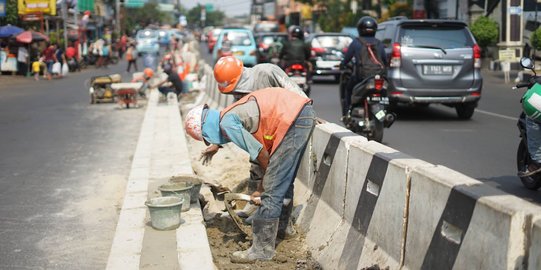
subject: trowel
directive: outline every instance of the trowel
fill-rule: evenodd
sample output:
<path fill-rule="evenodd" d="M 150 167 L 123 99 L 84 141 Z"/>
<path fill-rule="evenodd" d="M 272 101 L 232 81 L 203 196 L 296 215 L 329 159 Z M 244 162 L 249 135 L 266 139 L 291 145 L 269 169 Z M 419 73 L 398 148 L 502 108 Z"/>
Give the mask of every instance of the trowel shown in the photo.
<path fill-rule="evenodd" d="M 204 181 L 204 185 L 205 184 L 209 186 L 215 200 L 223 201 L 224 199 L 224 195 L 227 193 L 231 193 L 231 190 L 228 188 L 221 185 L 222 184 L 215 183 L 208 181 Z"/>

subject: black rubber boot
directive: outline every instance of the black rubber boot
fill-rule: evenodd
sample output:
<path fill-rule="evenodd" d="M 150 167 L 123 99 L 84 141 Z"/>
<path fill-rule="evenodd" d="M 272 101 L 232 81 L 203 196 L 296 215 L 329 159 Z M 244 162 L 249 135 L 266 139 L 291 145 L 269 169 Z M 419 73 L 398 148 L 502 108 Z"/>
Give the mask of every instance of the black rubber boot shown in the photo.
<path fill-rule="evenodd" d="M 252 227 L 253 229 L 253 237 L 252 246 L 248 249 L 244 251 L 237 251 L 232 254 L 231 258 L 231 262 L 236 263 L 252 263 L 258 260 L 272 260 L 275 254 L 275 246 L 279 220 L 277 217 L 273 219 L 254 219 Z"/>
<path fill-rule="evenodd" d="M 282 211 L 279 220 L 279 224 L 278 229 L 277 238 L 284 240 L 284 239 L 288 239 L 294 236 L 296 232 L 295 231 L 290 220 L 293 208 L 293 202 L 291 201 L 286 205 L 282 205 Z"/>

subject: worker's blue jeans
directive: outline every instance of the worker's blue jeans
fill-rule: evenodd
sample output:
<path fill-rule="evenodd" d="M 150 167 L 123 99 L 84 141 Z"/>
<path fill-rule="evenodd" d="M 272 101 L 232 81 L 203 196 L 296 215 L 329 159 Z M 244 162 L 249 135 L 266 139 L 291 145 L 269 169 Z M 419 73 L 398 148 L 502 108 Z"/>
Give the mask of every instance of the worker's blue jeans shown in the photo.
<path fill-rule="evenodd" d="M 256 219 L 262 218 L 267 219 L 280 217 L 284 198 L 293 198 L 293 184 L 302 158 L 315 124 L 315 114 L 311 105 L 306 105 L 302 110 L 297 118 L 284 137 L 280 145 L 271 156 L 267 169 L 263 178 L 263 185 L 264 191 L 261 196 L 261 205 L 253 216 Z"/>

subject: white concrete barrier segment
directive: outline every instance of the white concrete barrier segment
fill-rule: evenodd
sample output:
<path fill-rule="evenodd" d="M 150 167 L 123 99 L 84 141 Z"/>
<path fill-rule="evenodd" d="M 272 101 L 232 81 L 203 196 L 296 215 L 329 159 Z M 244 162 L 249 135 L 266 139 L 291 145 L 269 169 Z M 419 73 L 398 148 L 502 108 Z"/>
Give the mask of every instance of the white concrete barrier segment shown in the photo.
<path fill-rule="evenodd" d="M 533 225 L 530 232 L 531 238 L 530 242 L 531 246 L 530 245 L 529 251 L 528 270 L 534 270 L 541 269 L 541 216 L 537 215 L 534 220 Z"/>
<path fill-rule="evenodd" d="M 140 257 L 142 248 L 145 226 L 144 222 L 147 210 L 144 203 L 147 199 L 148 187 L 148 182 L 150 173 L 152 140 L 155 121 L 154 118 L 155 109 L 159 97 L 157 91 L 153 91 L 150 95 L 138 142 L 134 156 L 126 190 L 125 196 L 108 260 L 107 269 L 115 270 L 118 269 L 139 269 Z"/>
<path fill-rule="evenodd" d="M 326 269 L 359 269 L 377 265 L 381 268 L 404 269 L 541 269 L 541 208 L 517 197 L 509 195 L 453 170 L 410 157 L 393 149 L 352 134 L 349 130 L 330 123 L 317 125 L 299 168 L 295 189 L 295 213 L 297 224 L 306 234 L 306 242 L 314 257 Z M 227 99 L 214 88 L 210 88 L 208 93 L 221 107 L 228 104 Z"/>

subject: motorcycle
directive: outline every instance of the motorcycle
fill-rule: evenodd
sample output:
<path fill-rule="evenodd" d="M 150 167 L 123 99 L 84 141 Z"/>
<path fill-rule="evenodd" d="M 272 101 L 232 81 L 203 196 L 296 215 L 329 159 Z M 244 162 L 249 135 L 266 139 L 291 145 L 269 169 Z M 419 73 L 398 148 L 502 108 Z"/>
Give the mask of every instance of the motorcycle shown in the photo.
<path fill-rule="evenodd" d="M 308 68 L 304 65 L 300 63 L 295 63 L 287 66 L 286 66 L 284 70 L 291 80 L 295 82 L 303 91 L 307 96 L 311 96 L 310 95 L 311 88 L 308 82 Z"/>
<path fill-rule="evenodd" d="M 533 161 L 527 147 L 526 117 L 526 115 L 523 111 L 520 115 L 517 125 L 519 130 L 521 139 L 517 151 L 517 165 L 518 175 L 522 183 L 527 189 L 538 190 L 541 186 L 541 169 L 536 170 L 529 172 L 528 167 Z M 532 70 L 534 74 L 528 81 L 518 83 L 513 89 L 527 88 L 530 89 L 535 86 L 541 87 L 541 77 L 538 77 L 534 69 L 531 59 L 527 58 L 522 58 L 520 63 L 523 68 Z"/>
<path fill-rule="evenodd" d="M 395 122 L 396 115 L 385 108 L 390 104 L 386 93 L 387 86 L 387 82 L 385 77 L 381 75 L 377 75 L 368 78 L 355 85 L 352 91 L 352 96 L 351 105 L 348 109 L 346 114 L 342 119 L 345 127 L 356 133 L 365 137 L 369 140 L 373 140 L 378 142 L 382 142 L 384 132 L 384 128 L 388 128 Z M 352 73 L 351 68 L 346 68 L 340 77 L 340 96 L 342 103 L 344 107 L 344 103 L 347 84 Z"/>

